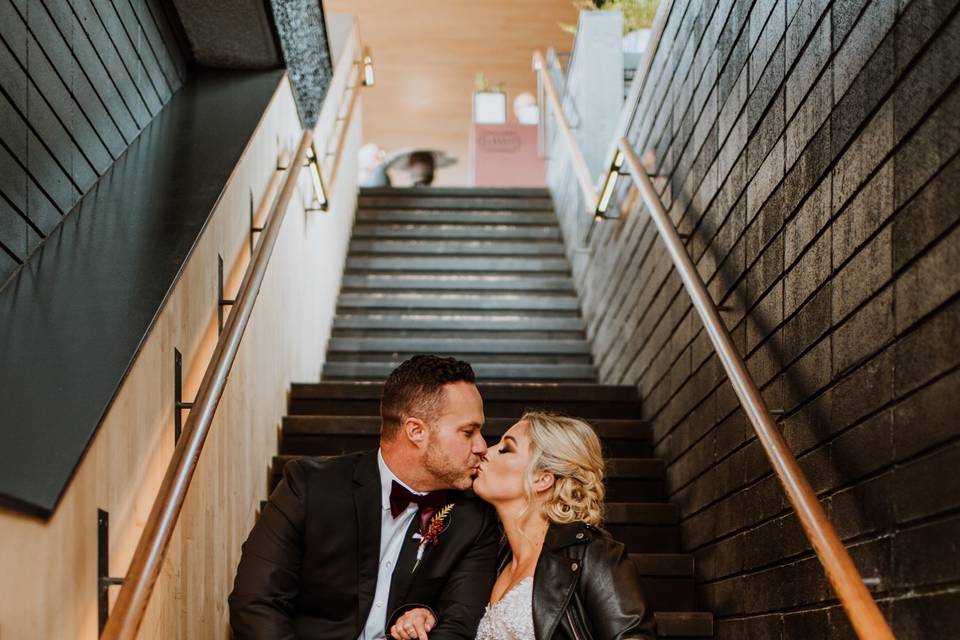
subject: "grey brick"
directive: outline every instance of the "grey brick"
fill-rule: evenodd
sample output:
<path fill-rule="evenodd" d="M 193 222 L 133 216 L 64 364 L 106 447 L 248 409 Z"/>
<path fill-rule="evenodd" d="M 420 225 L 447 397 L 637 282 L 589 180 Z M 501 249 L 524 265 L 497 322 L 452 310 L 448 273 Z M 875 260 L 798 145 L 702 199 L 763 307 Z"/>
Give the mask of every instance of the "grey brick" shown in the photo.
<path fill-rule="evenodd" d="M 898 86 L 894 95 L 895 127 L 895 139 L 900 140 L 908 130 L 917 124 L 928 109 L 960 75 L 960 65 L 944 62 L 960 59 L 960 15 L 955 14 L 945 28 L 930 45 L 919 60 L 912 66 Z"/>
<path fill-rule="evenodd" d="M 873 170 L 887 154 L 893 145 L 893 114 L 892 105 L 888 102 L 870 121 L 866 128 L 859 134 L 838 160 L 833 173 L 834 201 L 834 210 L 838 209 L 852 196 Z"/>
<path fill-rule="evenodd" d="M 912 324 L 960 290 L 960 226 L 956 226 L 952 232 L 941 240 L 898 278 L 895 286 L 897 311 L 896 316 L 897 333 L 904 331 Z"/>
<path fill-rule="evenodd" d="M 786 21 L 785 0 L 777 0 L 757 40 L 748 62 L 751 91 L 756 87 L 768 63 L 773 64 L 770 58 L 775 56 L 774 51 L 779 50 L 779 59 L 775 62 L 780 65 L 778 85 L 783 76 L 783 46 L 778 46 L 785 31 Z M 765 0 L 757 0 L 754 6 L 755 10 L 765 4 Z M 753 35 L 754 24 L 751 17 L 751 35 Z"/>
<path fill-rule="evenodd" d="M 819 183 L 803 204 L 797 214 L 786 223 L 785 236 L 785 264 L 789 268 L 801 253 L 820 232 L 829 221 L 831 213 L 831 179 L 829 175 Z M 891 201 L 892 199 L 892 183 L 891 185 Z"/>
<path fill-rule="evenodd" d="M 847 35 L 856 23 L 861 11 L 871 0 L 845 0 L 847 1 L 835 3 L 832 20 L 836 43 L 835 48 L 839 48 Z M 893 6 L 893 2 L 886 3 Z"/>
<path fill-rule="evenodd" d="M 842 539 L 888 530 L 894 522 L 894 509 L 890 497 L 894 491 L 894 472 L 888 472 L 839 492 L 830 497 L 826 505 L 828 516 Z M 834 464 L 840 466 L 845 458 L 839 458 L 834 450 Z"/>
<path fill-rule="evenodd" d="M 747 350 L 748 354 L 773 331 L 779 326 L 783 318 L 783 287 L 782 282 L 778 282 L 750 312 L 747 317 L 746 330 Z"/>
<path fill-rule="evenodd" d="M 928 594 L 924 594 L 913 592 L 902 598 L 895 599 L 891 604 L 893 632 L 897 638 L 947 638 L 960 627 L 960 591 L 939 591 Z"/>
<path fill-rule="evenodd" d="M 836 106 L 831 119 L 833 148 L 835 153 L 840 153 L 858 129 L 885 97 L 894 82 L 893 62 L 894 58 L 894 46 L 892 34 L 888 34 L 842 96 L 835 94 Z M 897 115 L 897 107 L 894 107 L 895 120 Z"/>
<path fill-rule="evenodd" d="M 814 30 L 829 4 L 829 0 L 796 0 L 800 2 L 795 14 L 788 15 L 788 25 L 786 30 L 785 47 L 785 60 L 787 68 L 791 66 L 799 54 L 810 35 Z M 790 3 L 788 3 L 788 14 L 790 7 Z M 826 19 L 829 23 L 829 13 Z"/>
<path fill-rule="evenodd" d="M 899 207 L 917 192 L 960 148 L 960 123 L 955 115 L 960 111 L 960 89 L 954 88 L 948 97 L 913 133 L 895 155 L 895 206 Z"/>
<path fill-rule="evenodd" d="M 830 247 L 831 243 L 831 231 L 827 230 L 786 274 L 784 296 L 784 314 L 789 316 L 824 282 L 828 279 L 831 273 Z"/>
<path fill-rule="evenodd" d="M 786 168 L 792 167 L 806 147 L 808 143 L 829 118 L 833 107 L 832 96 L 832 90 L 826 73 L 816 83 L 787 127 L 786 132 Z"/>
<path fill-rule="evenodd" d="M 833 312 L 834 322 L 839 322 L 889 281 L 892 276 L 892 240 L 891 227 L 885 228 L 846 264 L 842 267 L 833 280 Z"/>
<path fill-rule="evenodd" d="M 784 347 L 783 358 L 784 362 L 790 362 L 821 337 L 827 333 L 831 326 L 831 320 L 832 288 L 829 282 L 824 288 L 820 290 L 791 318 L 784 324 Z"/>
<path fill-rule="evenodd" d="M 955 204 L 960 202 L 960 156 L 956 157 L 901 210 L 893 221 L 893 236 L 894 240 L 893 261 L 894 269 L 898 270 L 921 251 L 930 242 L 949 227 L 960 219 L 960 211 Z M 891 188 L 891 207 L 893 197 Z"/>
<path fill-rule="evenodd" d="M 784 174 L 784 143 L 782 137 L 772 149 L 747 187 L 747 219 L 748 223 L 752 220 L 762 204 L 782 179 Z"/>
<path fill-rule="evenodd" d="M 898 403 L 894 408 L 895 432 L 895 455 L 898 460 L 903 460 L 931 447 L 935 447 L 956 437 L 957 416 L 960 412 L 960 371 L 953 371 Z"/>
<path fill-rule="evenodd" d="M 895 471 L 895 488 L 892 495 L 897 521 L 901 523 L 922 518 L 927 518 L 960 507 L 960 474 L 955 472 L 960 466 L 960 444 L 956 443 L 934 451 L 930 454 L 898 466 Z"/>
<path fill-rule="evenodd" d="M 814 84 L 830 58 L 831 50 L 831 34 L 829 20 L 824 19 L 814 32 L 809 41 L 786 80 L 786 115 L 789 120 L 799 106 L 807 92 Z"/>
<path fill-rule="evenodd" d="M 886 410 L 853 427 L 836 438 L 831 445 L 832 462 L 840 485 L 850 485 L 867 475 L 891 465 L 893 458 L 893 418 L 891 410 Z"/>
<path fill-rule="evenodd" d="M 785 402 L 784 409 L 788 411 L 802 404 L 809 398 L 828 385 L 831 379 L 831 339 L 824 339 L 819 342 L 801 358 L 791 365 L 785 373 Z"/>
<path fill-rule="evenodd" d="M 833 399 L 830 426 L 833 431 L 843 430 L 892 401 L 894 394 L 894 382 L 893 357 L 889 350 L 885 350 L 853 370 L 839 381 L 828 393 Z"/>
<path fill-rule="evenodd" d="M 893 2 L 870 2 L 866 9 L 845 41 L 838 50 L 833 64 L 834 94 L 838 99 L 842 96 L 893 25 L 896 9 Z M 843 11 L 837 11 L 835 17 L 839 17 Z M 837 29 L 838 35 L 842 31 L 841 27 Z"/>
<path fill-rule="evenodd" d="M 960 300 L 955 300 L 924 320 L 896 343 L 894 348 L 895 360 L 895 387 L 898 395 L 904 394 L 922 385 L 932 379 L 960 364 Z"/>
<path fill-rule="evenodd" d="M 949 14 L 958 4 L 957 0 L 911 0 L 901 12 L 894 28 L 897 48 L 896 65 L 896 72 L 900 73 L 912 63 L 915 56 L 927 43 L 935 31 L 941 27 Z"/>
<path fill-rule="evenodd" d="M 894 539 L 894 552 L 896 559 L 894 578 L 896 584 L 901 588 L 955 581 L 960 579 L 960 563 L 945 561 L 945 555 L 953 555 L 956 542 L 960 537 L 960 516 L 954 516 L 950 518 L 923 524 L 914 528 L 901 530 Z"/>
<path fill-rule="evenodd" d="M 861 307 L 841 326 L 832 335 L 834 373 L 839 374 L 871 356 L 891 340 L 894 334 L 893 317 L 893 298 L 892 289 L 888 288 Z M 838 299 L 835 293 L 834 305 Z"/>
<path fill-rule="evenodd" d="M 779 91 L 765 114 L 761 119 L 757 128 L 750 137 L 747 146 L 747 171 L 749 176 L 755 174 L 762 162 L 774 145 L 780 138 L 784 130 L 783 94 Z"/>
<path fill-rule="evenodd" d="M 893 162 L 887 162 L 870 180 L 837 218 L 833 225 L 834 240 L 833 247 L 834 264 L 841 264 L 848 259 L 851 254 L 893 214 L 894 181 L 894 169 Z"/>

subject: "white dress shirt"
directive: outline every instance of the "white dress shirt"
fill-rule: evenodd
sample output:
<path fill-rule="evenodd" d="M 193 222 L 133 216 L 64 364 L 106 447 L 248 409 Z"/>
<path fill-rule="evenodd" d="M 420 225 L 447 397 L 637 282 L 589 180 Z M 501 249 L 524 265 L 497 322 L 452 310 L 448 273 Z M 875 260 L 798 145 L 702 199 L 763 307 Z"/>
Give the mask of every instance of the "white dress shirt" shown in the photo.
<path fill-rule="evenodd" d="M 385 638 L 385 630 L 388 602 L 393 573 L 403 542 L 404 534 L 419 511 L 418 504 L 412 503 L 396 518 L 392 517 L 390 505 L 390 497 L 393 480 L 416 495 L 425 495 L 421 492 L 416 492 L 397 478 L 387 466 L 379 449 L 377 456 L 380 474 L 382 500 L 380 550 L 377 580 L 373 604 L 363 630 L 358 640 L 381 640 Z"/>

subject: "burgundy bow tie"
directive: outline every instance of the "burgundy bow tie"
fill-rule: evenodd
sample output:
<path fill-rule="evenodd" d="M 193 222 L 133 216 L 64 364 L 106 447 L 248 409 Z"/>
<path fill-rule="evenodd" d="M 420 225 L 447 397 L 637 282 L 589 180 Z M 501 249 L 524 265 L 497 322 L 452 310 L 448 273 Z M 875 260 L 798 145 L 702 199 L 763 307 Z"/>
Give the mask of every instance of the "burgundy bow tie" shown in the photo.
<path fill-rule="evenodd" d="M 411 492 L 394 480 L 392 484 L 390 498 L 391 514 L 395 518 L 406 509 L 409 504 L 414 503 L 420 507 L 421 517 L 427 512 L 431 514 L 448 503 L 448 498 L 447 491 L 441 490 L 431 492 L 424 495 L 418 495 Z"/>

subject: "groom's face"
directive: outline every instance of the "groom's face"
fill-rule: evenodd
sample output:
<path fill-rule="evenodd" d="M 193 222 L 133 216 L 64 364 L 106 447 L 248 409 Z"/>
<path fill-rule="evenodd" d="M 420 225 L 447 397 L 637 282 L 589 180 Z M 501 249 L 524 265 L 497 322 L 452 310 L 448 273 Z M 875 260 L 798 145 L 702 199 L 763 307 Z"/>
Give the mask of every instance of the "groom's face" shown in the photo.
<path fill-rule="evenodd" d="M 467 489 L 471 487 L 481 460 L 487 448 L 481 432 L 484 420 L 482 399 L 475 385 L 466 381 L 444 385 L 441 407 L 436 418 L 430 426 L 429 438 L 423 460 L 425 469 L 435 478 L 438 488 Z"/>

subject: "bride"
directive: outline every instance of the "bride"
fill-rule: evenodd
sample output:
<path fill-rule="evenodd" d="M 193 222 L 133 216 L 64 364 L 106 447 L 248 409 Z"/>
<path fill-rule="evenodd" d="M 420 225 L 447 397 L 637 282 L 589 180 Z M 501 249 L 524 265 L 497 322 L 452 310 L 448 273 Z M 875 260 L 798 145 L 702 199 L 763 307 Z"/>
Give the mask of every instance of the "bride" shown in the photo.
<path fill-rule="evenodd" d="M 601 530 L 604 494 L 603 461 L 599 440 L 591 427 L 581 420 L 533 411 L 524 415 L 485 456 L 473 487 L 477 495 L 494 506 L 500 518 L 508 545 L 503 549 L 498 576 L 477 633 L 477 640 L 565 640 L 654 639 L 653 621 L 642 594 L 638 574 L 623 545 Z M 424 640 L 437 621 L 429 609 L 419 608 L 407 612 L 389 629 L 392 636 L 400 640 Z"/>

